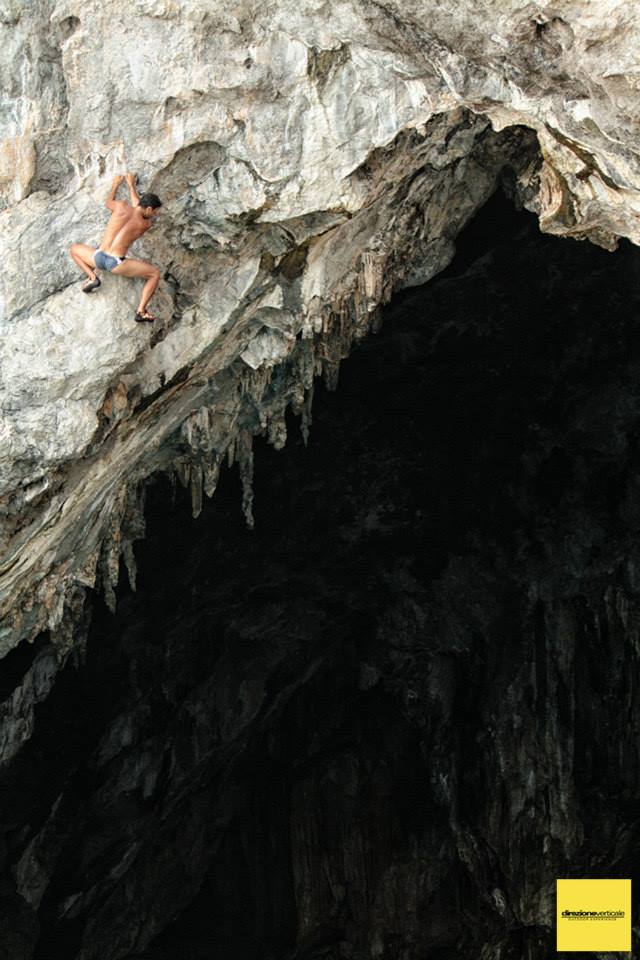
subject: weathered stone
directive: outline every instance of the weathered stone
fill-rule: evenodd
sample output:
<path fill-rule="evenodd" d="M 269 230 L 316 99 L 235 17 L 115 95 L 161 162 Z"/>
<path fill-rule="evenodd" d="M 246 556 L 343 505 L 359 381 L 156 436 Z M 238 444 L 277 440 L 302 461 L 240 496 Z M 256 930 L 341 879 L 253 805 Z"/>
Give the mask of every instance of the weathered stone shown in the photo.
<path fill-rule="evenodd" d="M 320 352 L 340 368 L 340 391 L 317 389 L 313 443 L 305 447 L 284 404 L 289 361 L 255 369 L 238 360 L 239 391 L 194 408 L 180 421 L 172 484 L 159 475 L 136 491 L 114 488 L 99 569 L 119 603 L 113 615 L 92 591 L 84 662 L 64 664 L 42 700 L 59 642 L 22 643 L 3 660 L 0 701 L 15 722 L 14 752 L 0 766 L 0 945 L 12 960 L 205 960 L 211 956 L 279 960 L 548 960 L 555 947 L 555 881 L 559 876 L 635 876 L 638 842 L 640 639 L 640 407 L 639 252 L 627 243 L 614 253 L 541 235 L 535 220 L 496 196 L 459 240 L 459 257 L 446 276 L 399 296 L 384 309 L 385 324 L 339 364 L 345 340 L 335 316 L 326 335 L 295 341 L 303 357 L 291 409 L 307 405 Z M 113 584 L 119 543 L 146 535 L 137 545 L 138 592 Z M 362 296 L 376 280 L 371 261 L 363 267 Z M 211 502 L 218 475 L 222 447 L 230 463 Z M 257 497 L 249 499 L 254 450 Z"/>
<path fill-rule="evenodd" d="M 282 413 L 321 372 L 332 387 L 351 343 L 376 327 L 378 309 L 396 289 L 422 283 L 449 263 L 458 232 L 505 176 L 516 199 L 538 214 L 542 230 L 614 248 L 620 236 L 640 243 L 637 91 L 634 71 L 638 13 L 626 4 L 496 4 L 394 2 L 288 3 L 226 6 L 190 0 L 137 0 L 124 16 L 118 0 L 80 6 L 72 0 L 42 0 L 32 4 L 4 3 L 1 19 L 3 97 L 0 106 L 1 402 L 0 505 L 3 509 L 0 655 L 49 626 L 55 639 L 79 584 L 93 583 L 92 563 L 116 577 L 119 555 L 131 556 L 129 540 L 106 543 L 120 524 L 124 494 L 183 455 L 180 427 L 197 409 L 210 408 L 212 436 L 200 452 L 189 449 L 195 475 L 204 479 L 235 438 L 268 429 L 275 445 L 283 445 Z M 106 216 L 103 203 L 113 173 L 136 170 L 141 188 L 157 190 L 166 202 L 154 232 L 139 244 L 138 254 L 161 265 L 164 277 L 153 305 L 164 315 L 164 326 L 153 333 L 133 325 L 136 283 L 109 275 L 90 299 L 80 292 L 80 277 L 66 250 L 73 241 L 98 242 Z M 283 369 L 275 388 L 255 406 L 237 400 L 246 364 L 257 372 L 270 365 Z"/>

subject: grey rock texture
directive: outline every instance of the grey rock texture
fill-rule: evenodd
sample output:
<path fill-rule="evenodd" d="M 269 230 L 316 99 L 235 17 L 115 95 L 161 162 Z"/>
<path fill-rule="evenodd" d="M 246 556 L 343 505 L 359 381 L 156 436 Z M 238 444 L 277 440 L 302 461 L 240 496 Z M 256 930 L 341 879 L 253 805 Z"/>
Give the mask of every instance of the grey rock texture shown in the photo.
<path fill-rule="evenodd" d="M 139 505 L 146 478 L 155 470 L 174 471 L 193 489 L 194 512 L 213 491 L 222 460 L 239 456 L 245 475 L 245 510 L 251 523 L 251 443 L 260 431 L 282 445 L 284 408 L 304 409 L 308 425 L 314 376 L 335 383 L 341 358 L 375 323 L 376 312 L 394 290 L 425 281 L 450 262 L 456 234 L 508 170 L 513 197 L 537 213 L 542 230 L 614 248 L 620 236 L 639 242 L 637 80 L 638 5 L 624 2 L 574 3 L 271 2 L 233 5 L 186 0 L 78 2 L 71 0 L 5 0 L 0 11 L 2 94 L 0 102 L 0 327 L 1 333 L 0 506 L 3 510 L 0 653 L 48 628 L 62 662 L 74 645 L 74 627 L 85 590 L 99 580 L 110 598 L 121 554 L 131 559 L 131 539 L 142 534 Z M 105 217 L 103 201 L 114 172 L 137 171 L 142 188 L 157 191 L 165 202 L 162 221 L 133 251 L 161 266 L 164 278 L 153 302 L 165 319 L 159 331 L 134 328 L 135 282 L 109 276 L 88 303 L 67 250 L 72 241 L 98 242 Z"/>
<path fill-rule="evenodd" d="M 235 466 L 222 474 L 217 492 L 194 520 L 190 492 L 158 475 L 147 487 L 147 537 L 138 543 L 139 589 L 118 584 L 115 616 L 95 595 L 83 664 L 69 658 L 29 720 L 24 704 L 45 692 L 56 649 L 47 635 L 10 651 L 0 675 L 0 701 L 33 726 L 28 741 L 7 748 L 0 769 L 0 940 L 10 960 L 452 960 L 547 960 L 554 955 L 554 884 L 562 876 L 632 877 L 636 891 L 640 837 L 640 592 L 640 497 L 640 251 L 625 243 L 616 253 L 540 235 L 535 218 L 521 214 L 515 228 L 497 214 L 494 200 L 458 242 L 463 258 L 473 229 L 474 260 L 389 304 L 379 333 L 362 341 L 341 370 L 339 391 L 317 388 L 312 442 L 305 446 L 292 413 L 285 418 L 292 435 L 284 450 L 255 441 L 255 528 L 247 529 L 239 505 L 241 478 Z"/>

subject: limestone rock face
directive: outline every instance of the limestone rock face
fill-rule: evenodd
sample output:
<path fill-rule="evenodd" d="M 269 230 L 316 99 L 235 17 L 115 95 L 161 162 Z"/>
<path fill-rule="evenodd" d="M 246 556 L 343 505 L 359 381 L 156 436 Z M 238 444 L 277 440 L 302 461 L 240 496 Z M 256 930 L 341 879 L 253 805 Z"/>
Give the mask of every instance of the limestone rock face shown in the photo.
<path fill-rule="evenodd" d="M 9 652 L 0 675 L 0 953 L 12 960 L 548 960 L 555 953 L 555 882 L 561 876 L 635 877 L 640 836 L 638 781 L 640 766 L 640 328 L 640 252 L 626 243 L 616 253 L 539 234 L 536 220 L 496 195 L 459 240 L 459 261 L 446 275 L 393 299 L 379 333 L 361 343 L 341 369 L 339 391 L 316 390 L 312 443 L 295 433 L 282 451 L 255 443 L 255 529 L 247 530 L 239 508 L 237 470 L 224 471 L 216 494 L 193 520 L 189 492 L 158 475 L 147 485 L 146 537 L 135 546 L 140 568 L 136 593 L 120 583 L 115 616 L 94 595 L 84 663 L 56 668 L 55 649 L 46 634 Z M 190 425 L 192 440 L 205 434 L 205 414 Z"/>
<path fill-rule="evenodd" d="M 144 480 L 157 470 L 176 474 L 191 490 L 194 515 L 214 489 L 222 462 L 241 462 L 246 519 L 252 523 L 252 437 L 265 432 L 277 448 L 285 443 L 284 411 L 291 405 L 308 433 L 315 376 L 335 387 L 340 361 L 375 324 L 378 310 L 395 289 L 423 283 L 449 263 L 457 233 L 502 179 L 516 201 L 538 214 L 541 230 L 614 248 L 620 236 L 640 242 L 640 187 L 637 50 L 639 7 L 620 0 L 592 4 L 499 2 L 268 2 L 260 4 L 173 0 L 35 1 L 4 0 L 0 12 L 2 98 L 0 102 L 0 326 L 1 334 L 0 505 L 3 509 L 0 656 L 47 628 L 61 662 L 82 640 L 77 634 L 85 589 L 100 581 L 110 603 L 122 555 L 135 582 L 132 542 L 143 535 Z M 80 292 L 81 275 L 67 252 L 74 240 L 98 245 L 108 212 L 103 205 L 112 176 L 136 171 L 141 189 L 157 192 L 165 204 L 153 230 L 132 252 L 161 266 L 163 279 L 152 305 L 164 318 L 159 330 L 140 329 L 133 321 L 139 283 L 103 273 L 103 287 L 89 298 Z"/>

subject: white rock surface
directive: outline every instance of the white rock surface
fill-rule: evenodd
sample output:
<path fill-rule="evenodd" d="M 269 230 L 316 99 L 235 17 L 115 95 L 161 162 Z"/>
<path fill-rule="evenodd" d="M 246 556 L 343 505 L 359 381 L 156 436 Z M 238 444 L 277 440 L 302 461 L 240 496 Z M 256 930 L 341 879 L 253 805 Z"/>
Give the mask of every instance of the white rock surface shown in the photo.
<path fill-rule="evenodd" d="M 62 657 L 77 643 L 73 614 L 98 575 L 109 598 L 122 551 L 134 577 L 131 542 L 142 533 L 143 480 L 155 470 L 174 470 L 192 490 L 194 513 L 214 488 L 221 462 L 238 457 L 245 482 L 244 509 L 251 520 L 251 437 L 263 431 L 277 447 L 285 441 L 284 410 L 291 403 L 308 434 L 314 375 L 322 373 L 331 386 L 353 340 L 365 335 L 394 289 L 427 281 L 450 261 L 457 232 L 488 197 L 505 167 L 514 197 L 539 215 L 542 230 L 614 248 L 620 236 L 640 243 L 639 70 L 637 58 L 640 6 L 628 0 L 542 3 L 415 0 L 224 4 L 214 0 L 84 0 L 4 0 L 0 5 L 0 333 L 0 505 L 3 509 L 0 654 L 49 627 Z M 114 173 L 139 174 L 139 188 L 157 192 L 165 203 L 154 229 L 131 253 L 161 265 L 163 279 L 152 305 L 165 317 L 162 330 L 139 329 L 132 320 L 139 283 L 103 274 L 103 287 L 89 298 L 80 292 L 81 275 L 67 253 L 72 241 L 99 243 L 108 214 L 103 204 Z"/>

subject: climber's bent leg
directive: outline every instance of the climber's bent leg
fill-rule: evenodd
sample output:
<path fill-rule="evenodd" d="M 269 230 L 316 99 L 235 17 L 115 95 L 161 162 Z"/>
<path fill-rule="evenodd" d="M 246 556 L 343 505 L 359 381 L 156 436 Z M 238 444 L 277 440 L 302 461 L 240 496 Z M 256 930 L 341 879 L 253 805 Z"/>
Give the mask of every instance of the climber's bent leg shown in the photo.
<path fill-rule="evenodd" d="M 77 243 L 73 243 L 69 249 L 70 255 L 74 261 L 92 280 L 96 279 L 95 265 L 93 257 L 95 249 L 87 244 Z"/>
<path fill-rule="evenodd" d="M 159 282 L 160 278 L 160 269 L 148 262 L 134 259 L 127 259 L 110 271 L 116 275 L 145 278 L 146 282 L 142 290 L 138 312 L 143 313 Z"/>

